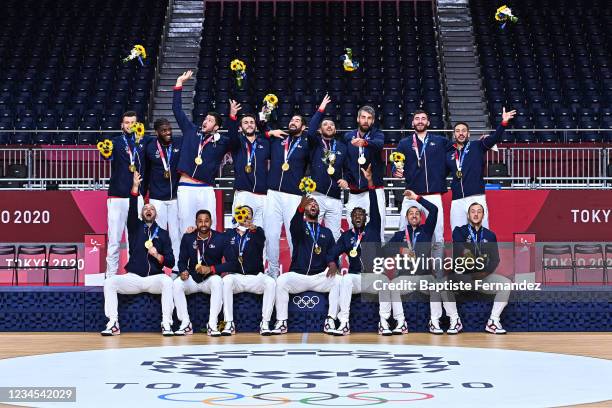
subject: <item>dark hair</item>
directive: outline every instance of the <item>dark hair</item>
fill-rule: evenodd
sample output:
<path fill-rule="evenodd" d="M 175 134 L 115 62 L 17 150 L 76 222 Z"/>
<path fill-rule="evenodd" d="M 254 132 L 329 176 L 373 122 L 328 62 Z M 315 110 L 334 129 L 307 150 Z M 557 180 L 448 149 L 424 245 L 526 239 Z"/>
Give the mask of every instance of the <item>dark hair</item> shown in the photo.
<path fill-rule="evenodd" d="M 332 117 L 328 116 L 328 117 L 323 118 L 321 122 L 320 127 L 322 126 L 323 122 L 328 121 L 332 121 L 330 122 L 334 123 L 334 127 L 335 126 L 335 122 Z"/>
<path fill-rule="evenodd" d="M 210 211 L 205 209 L 200 209 L 202 210 L 198 210 L 196 214 L 196 221 L 198 217 L 203 214 L 206 215 L 208 215 L 211 220 L 212 220 L 212 216 Z"/>
<path fill-rule="evenodd" d="M 206 116 L 213 116 L 215 120 L 216 125 L 219 127 L 221 127 L 222 123 L 222 119 L 220 115 L 216 112 L 207 112 Z"/>
<path fill-rule="evenodd" d="M 166 125 L 170 126 L 170 123 L 168 119 L 164 118 L 160 118 L 155 120 L 153 126 L 155 131 L 158 131 L 161 127 Z"/>
<path fill-rule="evenodd" d="M 472 207 L 477 205 L 481 207 L 483 211 L 484 214 L 485 211 L 484 206 L 481 204 L 477 202 L 473 202 L 468 208 L 468 214 L 469 212 L 470 211 Z"/>
<path fill-rule="evenodd" d="M 415 116 L 419 114 L 425 114 L 429 120 L 429 115 L 426 111 L 421 109 L 417 109 L 413 114 L 413 120 Z"/>
<path fill-rule="evenodd" d="M 351 212 L 350 215 L 351 219 L 356 210 L 357 211 L 362 211 L 367 217 L 367 213 L 365 209 L 361 207 L 354 207 Z"/>
<path fill-rule="evenodd" d="M 456 129 L 457 126 L 462 125 L 466 126 L 468 133 L 470 129 L 468 124 L 466 122 L 460 121 L 454 124 L 456 125 L 453 126 L 453 130 Z"/>
<path fill-rule="evenodd" d="M 305 117 L 301 114 L 300 113 L 296 113 L 291 116 L 291 119 L 296 116 L 300 118 L 302 125 L 302 126 L 306 126 L 306 121 Z"/>
<path fill-rule="evenodd" d="M 137 117 L 137 113 L 134 111 L 127 111 L 123 113 L 121 117 L 121 120 L 122 122 L 125 117 Z"/>
<path fill-rule="evenodd" d="M 253 118 L 256 123 L 258 119 L 255 114 L 251 113 L 244 113 L 240 118 L 239 123 L 241 124 L 243 119 L 248 118 Z"/>
<path fill-rule="evenodd" d="M 421 212 L 421 211 L 418 207 L 413 205 L 414 206 L 411 206 L 407 209 L 405 214 L 403 215 L 407 215 L 409 211 L 413 208 L 417 209 L 417 212 L 418 210 L 420 214 Z"/>

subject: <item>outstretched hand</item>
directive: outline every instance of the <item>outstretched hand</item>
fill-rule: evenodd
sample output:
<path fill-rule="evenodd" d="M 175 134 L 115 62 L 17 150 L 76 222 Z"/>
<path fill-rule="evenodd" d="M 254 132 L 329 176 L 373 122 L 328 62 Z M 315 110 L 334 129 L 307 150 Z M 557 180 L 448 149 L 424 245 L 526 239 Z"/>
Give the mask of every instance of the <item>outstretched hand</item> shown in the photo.
<path fill-rule="evenodd" d="M 514 110 L 507 112 L 505 109 L 505 107 L 503 107 L 502 114 L 502 121 L 507 122 L 508 122 L 512 119 L 513 119 L 517 112 Z"/>
<path fill-rule="evenodd" d="M 179 76 L 176 81 L 176 86 L 178 87 L 182 87 L 184 82 L 188 80 L 192 77 L 193 73 L 193 71 L 192 70 L 188 70 Z"/>

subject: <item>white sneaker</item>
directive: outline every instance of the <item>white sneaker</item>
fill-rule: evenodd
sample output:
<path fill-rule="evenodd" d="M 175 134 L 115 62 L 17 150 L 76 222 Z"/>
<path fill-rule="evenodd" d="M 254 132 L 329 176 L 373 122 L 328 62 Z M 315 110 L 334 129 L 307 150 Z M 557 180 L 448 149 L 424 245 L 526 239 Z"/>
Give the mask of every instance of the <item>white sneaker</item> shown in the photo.
<path fill-rule="evenodd" d="M 430 333 L 434 334 L 439 335 L 443 334 L 444 332 L 440 327 L 439 320 L 430 320 L 428 324 L 428 328 Z"/>
<path fill-rule="evenodd" d="M 103 336 L 115 336 L 120 335 L 120 327 L 118 321 L 119 320 L 109 320 L 105 329 L 99 333 Z"/>
<path fill-rule="evenodd" d="M 273 334 L 271 330 L 269 329 L 269 325 L 268 321 L 262 321 L 260 324 L 260 335 L 265 336 L 269 336 Z"/>
<path fill-rule="evenodd" d="M 336 328 L 336 323 L 334 319 L 329 316 L 328 316 L 325 321 L 324 326 L 324 330 L 323 328 L 324 333 L 332 335 L 335 334 Z"/>
<path fill-rule="evenodd" d="M 161 329 L 162 335 L 166 337 L 173 336 L 174 334 L 174 333 L 171 328 L 171 325 L 168 323 L 162 323 L 161 325 Z"/>
<path fill-rule="evenodd" d="M 345 336 L 350 334 L 350 326 L 348 321 L 346 322 L 340 322 L 340 323 L 339 327 L 335 330 L 333 334 L 336 336 Z"/>
<path fill-rule="evenodd" d="M 192 325 L 190 321 L 184 321 L 178 330 L 174 332 L 174 335 L 179 336 L 193 335 L 193 330 Z"/>
<path fill-rule="evenodd" d="M 463 330 L 463 326 L 461 321 L 459 317 L 455 318 L 457 319 L 451 318 L 450 320 L 450 324 L 449 328 L 446 333 L 450 335 L 454 335 L 459 333 Z"/>
<path fill-rule="evenodd" d="M 393 334 L 386 319 L 381 318 L 379 322 L 378 330 L 378 334 L 384 336 L 390 336 Z"/>
<path fill-rule="evenodd" d="M 277 321 L 274 328 L 271 332 L 273 335 L 277 335 L 286 334 L 288 330 L 287 324 L 287 320 L 280 320 L 282 321 Z"/>
<path fill-rule="evenodd" d="M 408 334 L 408 330 L 407 323 L 404 321 L 406 320 L 401 320 L 397 322 L 397 326 L 392 330 L 393 335 L 399 335 Z"/>
<path fill-rule="evenodd" d="M 230 336 L 235 334 L 235 326 L 232 320 L 227 322 L 225 322 L 225 326 L 223 331 L 221 333 L 222 336 Z"/>
<path fill-rule="evenodd" d="M 498 320 L 492 319 L 490 318 L 487 323 L 485 330 L 490 333 L 497 334 L 507 334 L 506 330 L 502 327 L 501 322 Z"/>
<path fill-rule="evenodd" d="M 216 327 L 211 327 L 210 324 L 207 324 L 207 335 L 213 337 L 220 337 L 221 335 L 221 334 Z"/>

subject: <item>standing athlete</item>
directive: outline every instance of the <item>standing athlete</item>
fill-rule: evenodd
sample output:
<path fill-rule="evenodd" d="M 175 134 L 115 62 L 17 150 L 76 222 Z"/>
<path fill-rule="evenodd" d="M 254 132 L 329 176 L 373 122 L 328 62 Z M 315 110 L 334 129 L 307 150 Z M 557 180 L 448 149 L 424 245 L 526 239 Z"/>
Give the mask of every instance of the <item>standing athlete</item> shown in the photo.
<path fill-rule="evenodd" d="M 476 140 L 470 140 L 469 124 L 462 122 L 455 123 L 454 130 L 455 143 L 452 150 L 447 154 L 446 161 L 447 166 L 453 178 L 451 183 L 452 201 L 450 214 L 451 230 L 455 231 L 455 228 L 464 225 L 466 221 L 468 207 L 475 202 L 479 203 L 484 210 L 483 226 L 489 228 L 488 213 L 485 192 L 485 183 L 483 177 L 483 170 L 486 152 L 499 142 L 509 122 L 516 114 L 515 110 L 508 112 L 503 107 L 502 121 L 493 135 Z"/>
<path fill-rule="evenodd" d="M 148 142 L 145 148 L 147 174 L 145 178 L 149 193 L 149 202 L 154 205 L 157 211 L 157 223 L 169 233 L 172 244 L 174 259 L 178 260 L 182 234 L 179 223 L 177 197 L 178 180 L 179 176 L 176 170 L 180 153 L 182 139 L 173 137 L 170 122 L 164 117 L 153 122 L 157 138 Z M 179 273 L 176 264 L 174 272 Z"/>
<path fill-rule="evenodd" d="M 269 274 L 273 277 L 279 276 L 279 248 L 281 228 L 284 224 L 290 251 L 293 252 L 293 242 L 290 229 L 291 221 L 301 200 L 302 194 L 299 188 L 299 183 L 304 176 L 311 152 L 316 142 L 316 132 L 320 125 L 326 105 L 330 102 L 329 96 L 325 95 L 318 109 L 310 120 L 307 132 L 305 120 L 301 115 L 294 115 L 289 122 L 287 138 L 285 132 L 278 130 L 268 131 L 269 135 L 274 136 L 270 140 L 271 158 L 268 179 L 268 191 L 264 222 L 264 230 L 266 234 L 266 245 Z"/>
<path fill-rule="evenodd" d="M 132 183 L 133 173 L 145 174 L 146 168 L 143 151 L 144 145 L 142 140 L 137 140 L 134 133 L 131 129 L 137 120 L 137 112 L 129 111 L 122 114 L 121 125 L 122 134 L 112 138 L 113 148 L 111 158 L 111 176 L 109 184 L 107 204 L 108 244 L 106 262 L 107 262 L 106 277 L 114 276 L 117 272 L 119 261 L 119 249 L 124 230 L 126 231 L 126 240 L 129 248 L 129 233 L 126 228 Z M 144 202 L 142 197 L 145 193 L 144 189 L 139 187 L 139 195 L 137 200 L 138 210 L 142 209 Z"/>

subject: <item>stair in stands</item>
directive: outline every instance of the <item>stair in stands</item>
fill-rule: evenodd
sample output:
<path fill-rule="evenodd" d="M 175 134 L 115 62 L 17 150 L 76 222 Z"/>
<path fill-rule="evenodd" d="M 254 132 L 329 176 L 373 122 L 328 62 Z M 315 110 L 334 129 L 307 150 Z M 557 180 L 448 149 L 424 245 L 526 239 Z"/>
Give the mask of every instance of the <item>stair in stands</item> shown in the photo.
<path fill-rule="evenodd" d="M 461 121 L 467 122 L 472 129 L 481 129 L 489 127 L 487 106 L 481 79 L 480 68 L 472 25 L 472 21 L 468 1 L 464 0 L 460 1 L 438 0 L 437 7 L 438 25 L 444 87 L 447 109 L 451 124 Z"/>
<path fill-rule="evenodd" d="M 164 33 L 158 65 L 158 72 L 155 83 L 155 90 L 153 97 L 151 121 L 162 117 L 169 120 L 174 129 L 178 129 L 172 110 L 172 91 L 178 76 L 188 70 L 194 70 L 194 78 L 183 85 L 183 109 L 190 119 L 192 116 L 194 91 L 196 82 L 195 77 L 198 65 L 203 21 L 204 21 L 204 1 L 175 0 L 171 3 L 169 12 L 166 17 Z"/>

